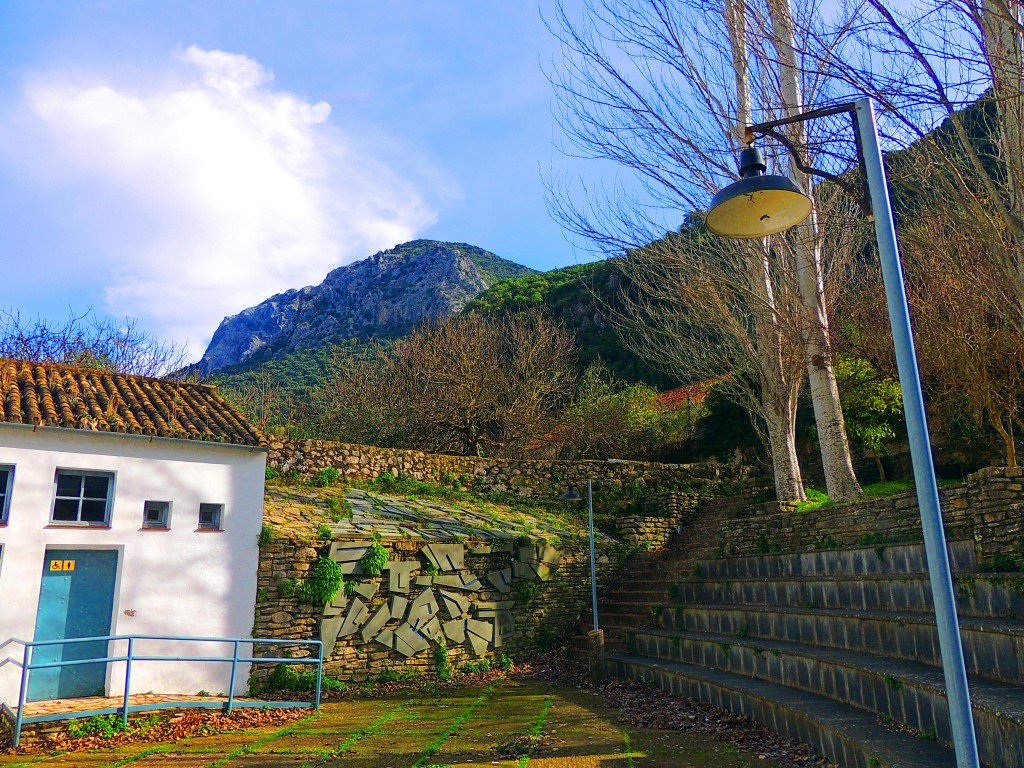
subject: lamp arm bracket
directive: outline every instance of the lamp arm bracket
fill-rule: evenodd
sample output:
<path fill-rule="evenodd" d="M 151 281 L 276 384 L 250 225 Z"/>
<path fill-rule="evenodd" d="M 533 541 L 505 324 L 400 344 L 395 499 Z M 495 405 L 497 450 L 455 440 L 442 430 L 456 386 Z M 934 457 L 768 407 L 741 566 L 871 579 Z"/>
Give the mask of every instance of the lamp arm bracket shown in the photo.
<path fill-rule="evenodd" d="M 744 133 L 746 144 L 752 144 L 757 135 L 768 136 L 777 141 L 785 147 L 793 159 L 796 166 L 803 173 L 831 181 L 852 197 L 869 221 L 874 219 L 873 212 L 869 198 L 862 190 L 836 175 L 807 165 L 803 160 L 800 150 L 787 136 L 775 129 L 783 126 L 836 114 L 849 113 L 855 122 L 856 104 L 852 102 L 810 111 L 783 119 L 747 126 Z M 854 135 L 857 139 L 857 150 L 858 162 L 863 166 L 863 159 L 856 124 L 854 124 Z"/>

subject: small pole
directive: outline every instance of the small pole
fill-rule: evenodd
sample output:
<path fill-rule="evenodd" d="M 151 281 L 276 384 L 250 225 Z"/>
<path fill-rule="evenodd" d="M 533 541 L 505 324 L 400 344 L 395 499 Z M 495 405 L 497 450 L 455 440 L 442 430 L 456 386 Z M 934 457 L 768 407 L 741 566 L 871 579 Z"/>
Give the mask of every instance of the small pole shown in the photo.
<path fill-rule="evenodd" d="M 20 743 L 21 733 L 24 717 L 24 708 L 26 703 L 30 664 L 30 656 L 33 646 L 26 644 L 24 649 L 22 665 L 22 670 L 19 691 L 18 711 L 15 724 L 15 728 L 13 736 L 13 745 L 16 749 Z"/>
<path fill-rule="evenodd" d="M 588 635 L 588 658 L 591 684 L 596 687 L 602 684 L 605 678 L 604 649 L 604 635 L 603 630 L 599 629 L 597 593 L 595 539 L 593 504 L 592 480 L 588 478 L 587 483 L 588 517 L 590 557 L 593 629 Z"/>
<path fill-rule="evenodd" d="M 898 368 L 931 586 L 956 757 L 959 768 L 978 768 L 979 760 L 965 663 L 956 609 L 953 584 L 931 451 L 925 410 L 898 247 L 871 99 L 864 98 L 855 102 L 855 112 L 870 197 L 875 216 L 875 227 Z"/>
<path fill-rule="evenodd" d="M 234 690 L 236 679 L 239 651 L 239 640 L 235 639 L 233 643 L 233 654 L 228 693 L 228 699 L 226 709 L 226 714 L 230 715 L 233 709 L 234 695 Z"/>
<path fill-rule="evenodd" d="M 133 648 L 134 638 L 129 636 L 128 641 L 126 660 L 126 664 L 122 718 L 122 723 L 126 726 L 128 725 L 131 681 L 131 674 L 133 658 Z"/>
<path fill-rule="evenodd" d="M 592 600 L 593 626 L 594 632 L 599 630 L 598 620 L 597 584 L 596 577 L 595 540 L 592 486 L 592 480 L 588 478 L 587 483 L 588 515 L 589 515 L 589 536 L 590 558 L 591 582 Z"/>
<path fill-rule="evenodd" d="M 319 641 L 317 647 L 318 658 L 317 669 L 317 679 L 315 697 L 314 708 L 319 710 L 321 702 L 321 691 L 323 671 L 323 657 L 324 647 L 322 641 Z"/>

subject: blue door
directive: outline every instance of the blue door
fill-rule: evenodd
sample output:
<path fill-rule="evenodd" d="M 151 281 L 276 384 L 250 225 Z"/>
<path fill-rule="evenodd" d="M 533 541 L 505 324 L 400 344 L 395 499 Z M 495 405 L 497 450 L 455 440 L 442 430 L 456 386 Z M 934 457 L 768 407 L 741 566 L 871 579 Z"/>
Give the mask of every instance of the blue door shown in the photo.
<path fill-rule="evenodd" d="M 118 553 L 112 550 L 48 550 L 45 558 L 34 637 L 35 641 L 107 636 L 111 627 Z M 34 670 L 30 673 L 28 700 L 42 700 L 103 695 L 106 676 L 106 662 Z M 33 663 L 43 663 L 107 657 L 107 641 L 37 647 L 34 651 Z"/>

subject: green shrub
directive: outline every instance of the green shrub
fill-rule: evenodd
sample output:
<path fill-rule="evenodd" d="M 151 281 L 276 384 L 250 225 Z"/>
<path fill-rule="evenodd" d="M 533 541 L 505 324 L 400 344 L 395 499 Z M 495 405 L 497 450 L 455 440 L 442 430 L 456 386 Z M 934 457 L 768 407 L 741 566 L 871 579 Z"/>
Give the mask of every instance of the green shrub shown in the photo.
<path fill-rule="evenodd" d="M 353 512 L 351 505 L 344 496 L 333 496 L 327 501 L 330 519 L 335 522 L 339 522 L 344 519 L 352 520 Z"/>
<path fill-rule="evenodd" d="M 360 560 L 359 563 L 363 572 L 368 575 L 375 576 L 382 572 L 386 565 L 389 559 L 389 553 L 387 549 L 382 546 L 380 534 L 374 530 L 372 541 L 370 547 Z"/>
<path fill-rule="evenodd" d="M 264 523 L 259 534 L 258 542 L 260 546 L 264 546 L 273 542 L 275 538 L 275 530 L 272 525 Z"/>
<path fill-rule="evenodd" d="M 320 524 L 317 529 L 317 538 L 321 540 L 329 540 L 333 538 L 333 534 L 332 530 L 329 525 L 324 524 Z"/>
<path fill-rule="evenodd" d="M 487 673 L 491 670 L 492 666 L 491 660 L 486 658 L 475 661 L 467 662 L 461 665 L 460 672 L 467 674 Z"/>
<path fill-rule="evenodd" d="M 539 594 L 540 588 L 539 583 L 524 579 L 517 579 L 515 585 L 516 599 L 525 603 L 533 600 Z"/>
<path fill-rule="evenodd" d="M 271 672 L 267 679 L 265 690 L 270 691 L 314 691 L 316 687 L 317 673 L 315 666 L 294 664 L 278 663 Z M 321 690 L 328 691 L 343 691 L 347 689 L 347 685 L 343 682 L 329 676 L 324 675 L 321 680 Z"/>
<path fill-rule="evenodd" d="M 310 485 L 317 487 L 328 487 L 338 483 L 341 476 L 338 470 L 333 467 L 327 467 L 316 472 L 310 481 Z"/>
<path fill-rule="evenodd" d="M 278 588 L 280 596 L 286 598 L 290 598 L 296 595 L 298 590 L 298 582 L 292 579 L 283 579 L 278 583 Z"/>
<path fill-rule="evenodd" d="M 265 469 L 265 482 L 274 482 L 280 479 L 281 475 L 280 471 L 276 467 L 268 466 Z"/>
<path fill-rule="evenodd" d="M 983 572 L 995 573 L 1002 572 L 1012 572 L 1017 570 L 1018 564 L 1018 560 L 1016 556 L 1008 552 L 998 552 L 992 554 L 989 560 L 981 564 L 979 570 Z"/>
<path fill-rule="evenodd" d="M 332 691 L 341 692 L 347 690 L 347 684 L 332 677 L 326 675 L 322 677 L 321 688 L 324 691 Z"/>
<path fill-rule="evenodd" d="M 433 654 L 434 660 L 434 670 L 436 675 L 439 680 L 450 680 L 453 674 L 453 670 L 450 661 L 445 639 L 441 635 L 438 646 L 434 650 Z"/>
<path fill-rule="evenodd" d="M 514 663 L 512 658 L 507 655 L 502 654 L 498 662 L 498 666 L 505 672 L 511 672 L 514 667 Z"/>
<path fill-rule="evenodd" d="M 332 602 L 344 586 L 344 579 L 340 565 L 329 558 L 321 556 L 317 560 L 314 566 L 312 576 L 301 584 L 297 591 L 298 596 L 302 601 L 315 605 L 322 606 Z"/>
<path fill-rule="evenodd" d="M 67 735 L 71 738 L 80 738 L 96 736 L 109 738 L 118 733 L 128 730 L 130 726 L 125 725 L 120 716 L 113 714 L 108 715 L 99 715 L 84 719 L 72 720 L 67 723 L 66 728 Z"/>

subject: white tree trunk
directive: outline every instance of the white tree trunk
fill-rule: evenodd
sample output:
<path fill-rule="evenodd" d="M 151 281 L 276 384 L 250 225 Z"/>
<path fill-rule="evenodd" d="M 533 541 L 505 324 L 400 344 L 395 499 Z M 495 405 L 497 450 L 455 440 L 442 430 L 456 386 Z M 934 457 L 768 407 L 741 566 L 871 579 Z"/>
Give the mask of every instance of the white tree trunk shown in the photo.
<path fill-rule="evenodd" d="M 833 365 L 826 309 L 824 303 L 823 274 L 816 206 L 807 220 L 802 224 L 793 244 L 794 267 L 805 309 L 802 327 L 805 344 L 806 366 L 828 494 L 833 501 L 845 501 L 859 498 L 863 494 L 854 472 Z M 794 26 L 789 0 L 768 0 L 774 42 L 778 56 L 780 89 L 785 113 L 790 117 L 804 109 L 794 46 Z M 790 137 L 799 148 L 806 145 L 806 133 L 801 122 L 790 126 Z M 810 179 L 796 167 L 795 160 L 791 157 L 791 177 L 806 190 L 810 191 Z"/>
<path fill-rule="evenodd" d="M 1010 215 L 1018 227 L 1010 229 L 1016 234 L 1024 220 L 1024 33 L 1024 14 L 1019 0 L 982 0 L 980 14 L 985 53 L 992 79 L 992 88 L 999 115 L 999 140 L 1000 158 L 1006 164 L 1007 177 L 1005 185 Z M 1009 265 L 1018 297 L 1024 298 L 1024 256 L 1018 234 L 1015 264 Z"/>
<path fill-rule="evenodd" d="M 779 353 L 783 345 L 782 333 L 777 325 L 777 313 L 768 260 L 762 250 L 760 257 L 751 255 L 749 275 L 752 291 L 760 302 L 771 311 L 772 322 L 760 321 L 756 332 L 760 355 L 773 358 L 762 369 L 760 379 L 760 407 L 765 424 L 771 456 L 777 498 L 781 500 L 803 500 L 805 496 L 796 448 L 795 422 L 796 404 L 792 391 L 799 389 L 790 385 L 790 377 L 783 364 Z M 744 0 L 725 0 L 725 20 L 729 33 L 736 84 L 737 101 L 735 135 L 737 143 L 742 142 L 745 128 L 751 121 L 751 103 L 746 41 L 746 9 Z"/>

